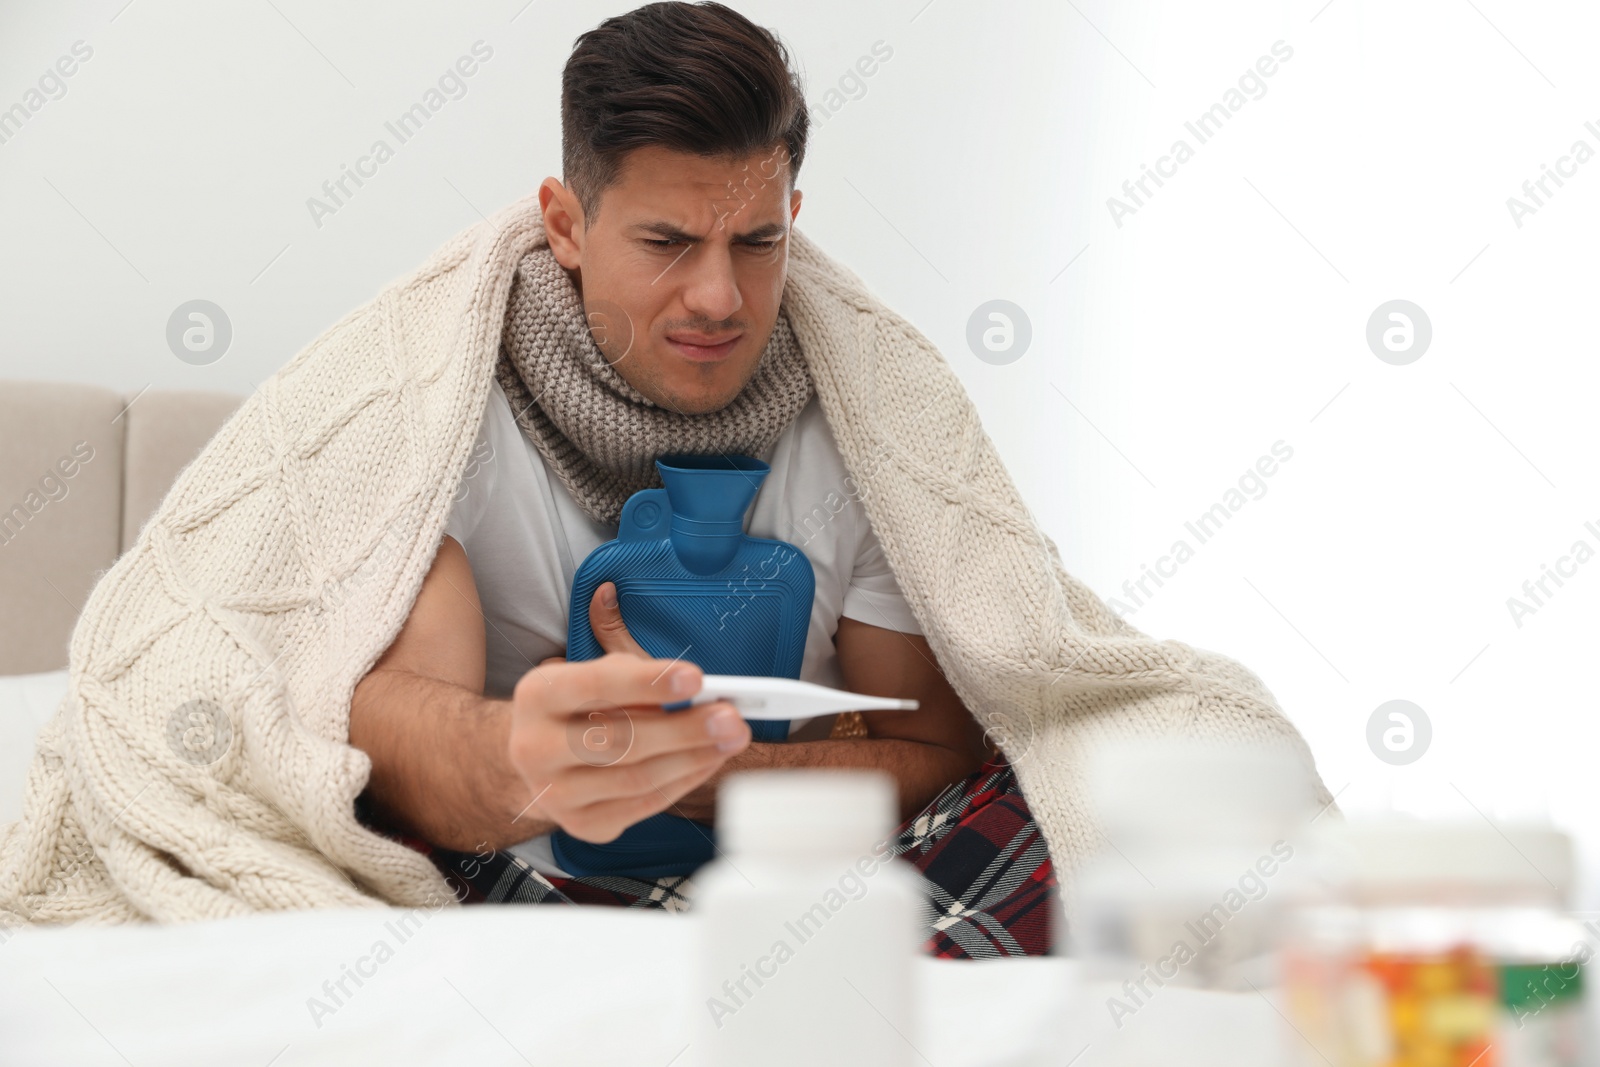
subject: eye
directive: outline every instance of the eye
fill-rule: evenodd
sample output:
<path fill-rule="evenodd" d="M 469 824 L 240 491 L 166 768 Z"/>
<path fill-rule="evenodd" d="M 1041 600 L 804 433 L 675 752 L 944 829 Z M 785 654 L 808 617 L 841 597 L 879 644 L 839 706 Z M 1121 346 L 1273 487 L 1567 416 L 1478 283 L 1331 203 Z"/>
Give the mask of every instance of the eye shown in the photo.
<path fill-rule="evenodd" d="M 673 247 L 682 242 L 675 239 L 644 239 L 644 243 L 655 248 L 665 249 Z"/>
<path fill-rule="evenodd" d="M 748 242 L 747 247 L 758 252 L 764 252 L 769 251 L 775 248 L 779 242 L 776 240 L 767 240 L 769 241 Z"/>

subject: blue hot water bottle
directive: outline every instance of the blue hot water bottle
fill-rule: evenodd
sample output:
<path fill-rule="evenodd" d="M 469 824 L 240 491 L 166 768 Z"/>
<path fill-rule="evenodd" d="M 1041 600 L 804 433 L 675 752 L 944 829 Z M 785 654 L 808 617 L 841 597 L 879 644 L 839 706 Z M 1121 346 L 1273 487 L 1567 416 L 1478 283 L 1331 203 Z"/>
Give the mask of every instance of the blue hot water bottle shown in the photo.
<path fill-rule="evenodd" d="M 745 515 L 770 469 L 765 462 L 746 456 L 672 455 L 656 460 L 665 488 L 636 491 L 622 507 L 617 537 L 591 551 L 577 570 L 570 598 L 567 661 L 584 661 L 604 654 L 588 622 L 588 606 L 598 585 L 615 582 L 621 615 L 632 637 L 652 656 L 694 662 L 706 673 L 799 678 L 814 594 L 814 571 L 801 549 L 785 541 L 747 536 L 743 529 Z M 631 826 L 610 843 L 585 842 L 558 829 L 551 834 L 555 862 L 573 875 L 622 874 L 645 879 L 691 873 L 715 854 L 711 825 L 668 813 L 659 813 Z M 755 741 L 781 742 L 787 739 L 789 720 L 750 722 Z"/>

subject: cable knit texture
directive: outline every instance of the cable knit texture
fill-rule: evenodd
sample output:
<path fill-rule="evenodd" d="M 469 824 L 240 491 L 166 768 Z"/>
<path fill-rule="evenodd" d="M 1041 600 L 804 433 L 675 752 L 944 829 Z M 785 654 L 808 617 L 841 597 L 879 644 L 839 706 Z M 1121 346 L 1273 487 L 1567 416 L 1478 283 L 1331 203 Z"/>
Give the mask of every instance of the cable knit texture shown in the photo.
<path fill-rule="evenodd" d="M 497 376 L 520 425 L 582 509 L 601 523 L 616 526 L 625 502 L 635 491 L 663 486 L 654 459 L 667 453 L 765 455 L 812 397 L 812 386 L 802 354 L 782 309 L 753 375 L 733 401 L 712 413 L 687 414 L 657 405 L 624 380 L 595 342 L 598 331 L 620 364 L 639 343 L 626 316 L 601 302 L 589 309 L 547 244 L 525 254 L 512 280 Z"/>
<path fill-rule="evenodd" d="M 423 906 L 452 898 L 438 871 L 421 853 L 363 827 L 353 812 L 371 762 L 347 742 L 350 694 L 405 622 L 434 555 L 488 398 L 515 269 L 545 238 L 535 195 L 451 239 L 426 264 L 329 329 L 253 393 L 184 472 L 131 548 L 96 585 L 71 639 L 69 693 L 43 731 L 27 779 L 23 818 L 0 829 L 0 922 L 194 920 L 280 909 L 361 905 Z M 957 693 L 1003 747 L 1064 874 L 1098 844 L 1083 783 L 1084 755 L 1101 740 L 1163 736 L 1279 742 L 1296 755 L 1318 800 L 1331 803 L 1304 743 L 1256 676 L 1230 658 L 1138 632 L 1071 575 L 1019 496 L 958 379 L 932 344 L 797 230 L 782 304 L 853 483 L 840 489 L 860 499 L 923 631 Z"/>

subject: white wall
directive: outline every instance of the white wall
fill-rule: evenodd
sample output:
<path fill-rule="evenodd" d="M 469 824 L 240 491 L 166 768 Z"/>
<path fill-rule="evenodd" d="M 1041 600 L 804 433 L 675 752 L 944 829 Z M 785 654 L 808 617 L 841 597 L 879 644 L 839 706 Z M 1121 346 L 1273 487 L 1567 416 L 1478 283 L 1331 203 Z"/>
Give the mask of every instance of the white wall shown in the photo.
<path fill-rule="evenodd" d="M 980 0 L 767 3 L 736 4 L 786 37 L 804 66 L 813 103 L 880 40 L 894 55 L 816 132 L 804 170 L 802 226 L 940 344 L 966 383 L 1023 491 L 1073 571 L 1109 598 L 1184 537 L 1196 553 L 1129 616 L 1145 632 L 1231 653 L 1259 672 L 1308 737 L 1343 808 L 1503 820 L 1537 814 L 1594 833 L 1600 559 L 1585 565 L 1518 627 L 1506 601 L 1580 540 L 1600 550 L 1595 434 L 1594 255 L 1600 160 L 1584 165 L 1519 227 L 1506 202 L 1581 139 L 1600 151 L 1600 92 L 1591 55 L 1600 15 L 1581 2 L 1294 0 L 985 3 Z M 453 233 L 529 190 L 559 167 L 558 73 L 575 35 L 626 5 L 547 0 L 449 4 L 138 0 L 64 6 L 14 0 L 0 8 L 0 109 L 15 102 L 80 39 L 94 54 L 0 151 L 0 376 L 246 390 Z M 315 224 L 305 204 L 480 39 L 494 52 L 466 84 L 338 213 Z M 1390 767 L 1368 748 L 1366 724 L 1377 705 L 1401 697 L 1421 705 L 1433 724 L 1432 746 L 1414 764 Z M 183 363 L 167 348 L 166 319 L 184 300 L 217 302 L 234 327 L 230 351 L 209 366 Z M 1031 348 L 1007 365 L 980 361 L 965 344 L 968 314 L 995 297 L 1018 303 L 1032 320 Z M 1396 297 L 1420 304 L 1432 322 L 1432 346 L 1408 366 L 1381 362 L 1365 343 L 1368 316 Z M 1184 529 L 1280 440 L 1294 453 L 1207 544 Z M 1184 129 L 1281 40 L 1293 53 L 1204 145 Z M 1195 152 L 1135 213 L 1114 220 L 1106 201 L 1183 137 Z"/>
<path fill-rule="evenodd" d="M 1040 372 L 1072 395 L 1082 414 L 1062 409 L 1044 389 L 1016 390 L 1013 402 L 1038 407 L 1034 448 L 1072 457 L 1056 490 L 1041 475 L 1028 488 L 1079 574 L 1104 595 L 1114 595 L 1279 439 L 1294 457 L 1130 619 L 1147 631 L 1229 651 L 1257 669 L 1308 735 L 1327 781 L 1348 812 L 1390 809 L 1473 820 L 1547 816 L 1592 835 L 1598 828 L 1594 767 L 1597 700 L 1591 678 L 1600 628 L 1600 561 L 1583 567 L 1518 626 L 1506 602 L 1581 539 L 1600 550 L 1600 487 L 1595 476 L 1592 242 L 1600 196 L 1600 161 L 1584 166 L 1519 228 L 1505 202 L 1581 138 L 1600 151 L 1600 95 L 1582 42 L 1595 40 L 1596 13 L 1577 4 L 1316 3 L 1079 5 L 1127 60 L 1091 31 L 1073 35 L 1073 60 L 1094 67 L 1095 96 L 1077 103 L 1097 119 L 1070 186 L 1088 191 L 1061 225 L 1086 252 L 1053 292 L 1064 360 Z M 1105 203 L 1281 38 L 1294 53 L 1250 100 L 1185 165 L 1118 228 Z M 1368 748 L 1365 723 L 1380 703 L 1400 697 L 1422 706 L 1433 726 L 1432 746 L 1412 765 L 1388 766 Z M 1418 361 L 1399 367 L 1377 359 L 1364 340 L 1369 315 L 1395 297 L 1421 305 L 1433 323 L 1433 343 Z"/>

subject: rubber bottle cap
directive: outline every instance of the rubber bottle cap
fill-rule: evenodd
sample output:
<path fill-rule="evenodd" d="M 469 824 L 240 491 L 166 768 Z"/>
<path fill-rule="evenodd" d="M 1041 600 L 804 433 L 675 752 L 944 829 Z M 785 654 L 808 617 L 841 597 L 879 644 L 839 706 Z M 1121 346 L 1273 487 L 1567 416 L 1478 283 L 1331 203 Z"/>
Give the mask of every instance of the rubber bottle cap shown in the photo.
<path fill-rule="evenodd" d="M 820 853 L 867 854 L 897 826 L 897 793 L 893 779 L 885 772 L 868 770 L 783 769 L 739 772 L 730 776 L 720 787 L 717 802 L 716 835 L 720 846 L 731 853 L 747 853 L 813 855 Z"/>

